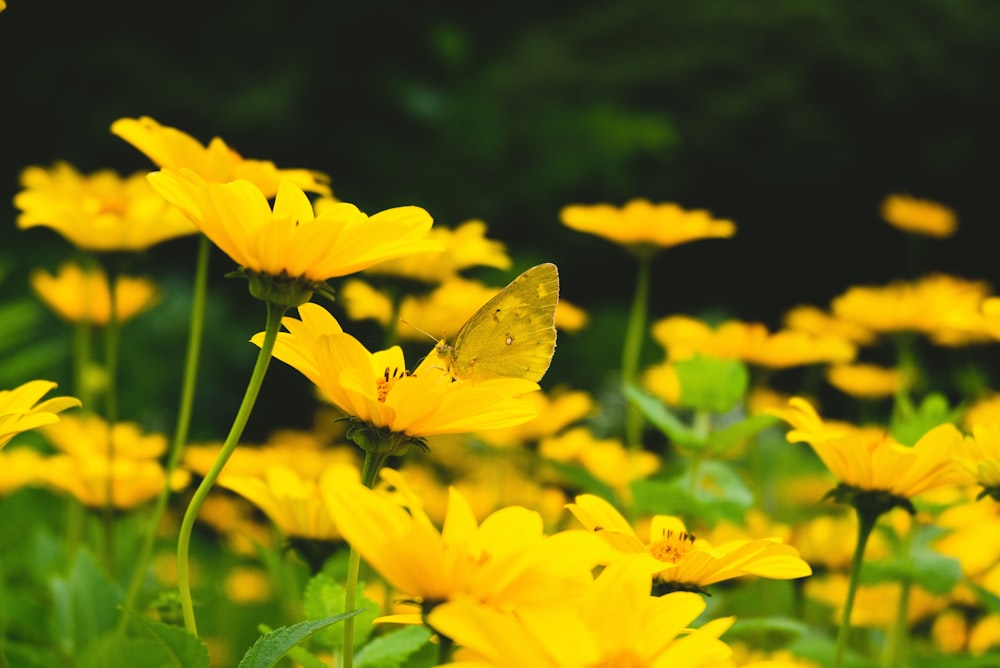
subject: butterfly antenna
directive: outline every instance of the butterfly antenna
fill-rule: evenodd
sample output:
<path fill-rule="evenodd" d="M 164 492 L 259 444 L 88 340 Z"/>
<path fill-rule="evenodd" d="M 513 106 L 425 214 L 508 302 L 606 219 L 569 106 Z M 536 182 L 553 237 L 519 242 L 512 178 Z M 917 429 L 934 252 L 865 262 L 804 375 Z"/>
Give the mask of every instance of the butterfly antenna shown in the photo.
<path fill-rule="evenodd" d="M 429 338 L 436 342 L 440 340 L 432 335 L 426 331 L 404 319 L 399 320 L 400 323 L 411 327 L 415 329 Z M 441 339 L 445 338 L 442 335 Z"/>

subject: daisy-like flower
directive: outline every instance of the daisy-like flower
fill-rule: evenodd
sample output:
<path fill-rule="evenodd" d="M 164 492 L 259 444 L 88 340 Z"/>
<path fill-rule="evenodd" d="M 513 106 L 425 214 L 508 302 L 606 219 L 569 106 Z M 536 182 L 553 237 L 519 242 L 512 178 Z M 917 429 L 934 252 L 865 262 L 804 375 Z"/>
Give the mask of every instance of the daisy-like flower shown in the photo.
<path fill-rule="evenodd" d="M 655 204 L 645 199 L 633 199 L 620 208 L 607 204 L 565 206 L 561 212 L 562 222 L 567 226 L 578 231 L 597 235 L 627 247 L 639 250 L 644 254 L 656 249 L 674 246 L 705 238 L 722 238 L 734 236 L 737 227 L 730 221 L 712 218 L 709 212 L 702 210 L 686 210 L 673 203 Z"/>
<path fill-rule="evenodd" d="M 41 401 L 42 397 L 58 385 L 53 382 L 35 379 L 13 389 L 0 391 L 0 449 L 10 442 L 16 435 L 36 428 L 55 423 L 60 420 L 59 413 L 69 408 L 81 406 L 81 401 L 73 397 L 56 397 Z"/>
<path fill-rule="evenodd" d="M 111 505 L 120 509 L 132 508 L 153 499 L 168 481 L 159 458 L 167 449 L 167 438 L 160 434 L 145 434 L 133 423 L 117 423 L 112 426 L 97 416 L 89 415 L 84 417 L 71 416 L 44 428 L 45 436 L 62 452 L 49 458 L 42 478 L 49 486 L 71 494 L 88 507 L 101 508 Z M 173 488 L 180 489 L 186 485 L 188 477 L 186 472 L 177 472 L 169 482 Z M 109 451 L 112 446 L 114 455 L 109 461 Z"/>
<path fill-rule="evenodd" d="M 625 562 L 608 566 L 595 581 L 579 604 L 571 612 L 519 611 L 515 616 L 484 606 L 466 598 L 457 598 L 436 608 L 429 616 L 429 624 L 461 647 L 455 663 L 444 665 L 468 668 L 520 668 L 526 666 L 541 668 L 573 668 L 615 666 L 642 668 L 669 668 L 675 666 L 714 668 L 733 666 L 731 649 L 719 638 L 733 622 L 732 618 L 714 619 L 695 631 L 688 627 L 704 609 L 705 602 L 695 594 L 679 592 L 659 597 L 650 597 L 650 576 L 634 563 Z"/>
<path fill-rule="evenodd" d="M 369 217 L 351 204 L 340 202 L 325 207 L 318 214 L 300 187 L 285 179 L 279 186 L 273 208 L 261 190 L 249 181 L 239 180 L 224 184 L 208 183 L 196 173 L 186 168 L 178 171 L 165 169 L 148 175 L 149 181 L 157 192 L 184 212 L 210 240 L 231 257 L 251 279 L 251 292 L 255 291 L 253 277 L 265 276 L 289 285 L 291 291 L 318 289 L 327 279 L 348 275 L 389 259 L 437 248 L 438 243 L 425 237 L 433 222 L 425 210 L 414 206 L 392 208 Z M 271 284 L 259 290 L 277 289 Z M 275 297 L 254 292 L 257 297 Z M 293 298 L 292 304 L 303 303 Z"/>
<path fill-rule="evenodd" d="M 344 480 L 357 482 L 359 478 L 358 470 L 354 467 L 343 465 L 333 465 L 324 470 L 318 478 L 305 478 L 289 467 L 277 465 L 269 468 L 260 476 L 222 474 L 218 480 L 218 484 L 246 498 L 263 511 L 285 536 L 324 541 L 340 539 L 340 534 L 336 529 L 325 507 L 320 490 L 329 485 L 337 486 Z"/>
<path fill-rule="evenodd" d="M 539 444 L 538 453 L 547 459 L 559 462 L 576 462 L 597 479 L 607 484 L 624 503 L 631 502 L 631 490 L 629 485 L 632 481 L 646 478 L 660 468 L 660 458 L 653 453 L 643 450 L 630 450 L 618 439 L 597 439 L 589 429 L 578 427 L 569 430 L 563 434 L 543 439 Z"/>
<path fill-rule="evenodd" d="M 963 417 L 963 423 L 967 431 L 971 430 L 971 427 L 978 424 L 987 425 L 994 423 L 1000 425 L 1000 393 L 993 393 L 980 399 L 967 408 Z"/>
<path fill-rule="evenodd" d="M 796 330 L 783 330 L 771 334 L 763 324 L 728 320 L 715 329 L 699 320 L 685 316 L 670 316 L 652 324 L 652 336 L 668 351 L 668 361 L 682 360 L 698 354 L 725 359 L 737 359 L 751 364 L 772 368 L 782 368 L 827 362 L 843 363 L 852 360 L 856 353 L 855 345 L 842 336 L 829 334 L 813 334 Z"/>
<path fill-rule="evenodd" d="M 835 318 L 852 322 L 874 332 L 883 333 L 913 331 L 928 335 L 936 344 L 953 346 L 987 339 L 979 324 L 983 320 L 979 308 L 989 293 L 989 286 L 983 282 L 939 274 L 928 276 L 913 282 L 895 282 L 885 286 L 854 286 L 832 301 L 831 310 Z"/>
<path fill-rule="evenodd" d="M 910 380 L 905 373 L 898 369 L 888 368 L 870 364 L 856 364 L 850 365 L 845 364 L 833 366 L 827 369 L 826 376 L 828 382 L 839 390 L 857 398 L 874 399 L 893 396 L 910 385 Z"/>
<path fill-rule="evenodd" d="M 150 187 L 143 173 L 123 178 L 109 169 L 84 176 L 68 163 L 57 163 L 53 168 L 29 167 L 21 175 L 22 190 L 14 197 L 14 204 L 21 212 L 17 220 L 17 226 L 23 229 L 39 226 L 50 227 L 79 248 L 96 252 L 140 251 L 172 238 L 193 234 L 198 231 L 182 212 L 167 204 Z"/>
<path fill-rule="evenodd" d="M 111 298 L 107 276 L 102 269 L 85 269 L 74 263 L 64 263 L 54 276 L 43 270 L 35 270 L 30 277 L 31 286 L 45 304 L 63 319 L 72 322 L 87 322 L 102 326 L 109 324 Z M 122 323 L 151 308 L 156 302 L 158 296 L 156 286 L 149 280 L 141 277 L 117 276 L 115 283 L 115 300 L 118 323 Z"/>
<path fill-rule="evenodd" d="M 381 475 L 397 492 L 391 499 L 358 483 L 343 482 L 322 487 L 329 512 L 342 535 L 396 591 L 420 603 L 423 614 L 449 599 L 466 596 L 479 604 L 509 611 L 555 607 L 565 610 L 580 598 L 592 581 L 591 570 L 605 553 L 602 545 L 590 532 L 568 531 L 549 536 L 544 535 L 541 514 L 520 506 L 502 508 L 478 524 L 468 503 L 458 491 L 451 488 L 442 531 L 437 530 L 423 510 L 420 499 L 412 493 L 399 473 L 386 468 Z M 384 618 L 399 623 L 421 623 L 420 614 Z"/>
<path fill-rule="evenodd" d="M 970 474 L 976 483 L 982 487 L 980 497 L 988 495 L 996 501 L 1000 501 L 1000 424 L 993 422 L 987 424 L 973 424 L 972 429 L 972 434 L 965 437 L 964 446 L 956 461 Z"/>
<path fill-rule="evenodd" d="M 896 228 L 912 233 L 940 238 L 950 237 L 956 231 L 958 224 L 956 215 L 950 208 L 932 201 L 899 194 L 894 194 L 885 198 L 881 206 L 881 214 L 885 221 Z"/>
<path fill-rule="evenodd" d="M 239 179 L 249 181 L 255 185 L 269 198 L 274 196 L 282 179 L 290 181 L 304 191 L 327 196 L 331 194 L 326 175 L 306 169 L 279 169 L 270 161 L 245 159 L 218 137 L 213 138 L 206 147 L 188 134 L 175 128 L 162 125 L 150 117 L 145 116 L 138 118 L 121 118 L 112 124 L 111 131 L 135 147 L 161 168 L 176 170 L 187 167 L 207 182 L 225 183 Z"/>
<path fill-rule="evenodd" d="M 522 379 L 499 378 L 473 382 L 461 381 L 449 382 L 444 369 L 435 366 L 434 356 L 428 355 L 414 373 L 408 373 L 402 351 L 399 347 L 371 353 L 354 337 L 344 332 L 334 317 L 319 305 L 304 304 L 297 308 L 301 321 L 287 316 L 281 320 L 287 332 L 279 333 L 274 348 L 274 356 L 295 368 L 315 384 L 326 398 L 345 412 L 355 423 L 400 436 L 399 447 L 416 444 L 421 437 L 440 434 L 458 433 L 517 425 L 532 418 L 536 415 L 533 406 L 516 396 L 539 389 L 537 384 Z M 264 335 L 258 334 L 251 339 L 257 346 L 261 344 Z"/>
<path fill-rule="evenodd" d="M 836 318 L 819 308 L 814 306 L 803 305 L 795 307 L 787 312 L 783 317 L 784 324 L 787 329 L 804 332 L 816 335 L 831 334 L 839 336 L 858 345 L 866 345 L 875 342 L 875 334 L 857 323 Z"/>
<path fill-rule="evenodd" d="M 504 429 L 491 430 L 477 433 L 478 438 L 491 445 L 505 447 L 537 441 L 542 438 L 554 435 L 571 424 L 585 418 L 595 412 L 596 404 L 592 397 L 584 391 L 557 388 L 549 392 L 539 392 L 525 395 L 524 400 L 535 404 L 538 417 L 522 424 Z"/>
<path fill-rule="evenodd" d="M 618 554 L 618 559 L 637 560 L 648 573 L 655 576 L 654 588 L 661 593 L 678 590 L 701 592 L 706 585 L 748 575 L 777 579 L 793 579 L 811 575 L 811 569 L 794 548 L 775 538 L 730 541 L 715 547 L 689 533 L 678 517 L 657 515 L 652 518 L 649 542 L 641 540 L 626 519 L 608 502 L 594 495 L 584 494 L 576 497 L 575 502 L 566 506 L 583 525 L 603 538 Z"/>
<path fill-rule="evenodd" d="M 885 509 L 898 505 L 912 510 L 909 499 L 923 492 L 937 487 L 964 482 L 964 475 L 952 459 L 962 444 L 962 435 L 952 424 L 942 424 L 929 431 L 911 447 L 900 444 L 887 433 L 859 432 L 826 425 L 808 402 L 798 397 L 789 401 L 789 411 L 776 411 L 772 413 L 791 423 L 796 428 L 787 434 L 789 442 L 803 441 L 809 444 L 827 467 L 841 482 L 840 490 L 865 493 L 872 492 L 884 495 L 877 503 L 888 504 Z"/>
<path fill-rule="evenodd" d="M 485 266 L 506 270 L 511 267 L 511 261 L 502 242 L 486 238 L 486 224 L 479 220 L 470 220 L 453 229 L 438 226 L 432 229 L 428 237 L 441 243 L 441 250 L 415 254 L 373 266 L 365 273 L 390 275 L 432 283 L 439 283 L 456 276 L 462 270 L 473 267 Z"/>

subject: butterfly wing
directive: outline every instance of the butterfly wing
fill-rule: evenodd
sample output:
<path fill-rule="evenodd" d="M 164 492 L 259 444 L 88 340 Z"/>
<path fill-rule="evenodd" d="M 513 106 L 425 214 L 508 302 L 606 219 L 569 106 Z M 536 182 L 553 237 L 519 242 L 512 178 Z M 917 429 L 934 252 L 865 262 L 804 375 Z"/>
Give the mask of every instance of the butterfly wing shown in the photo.
<path fill-rule="evenodd" d="M 555 313 L 559 291 L 558 271 L 554 264 L 546 263 L 528 269 L 492 298 L 471 317 L 456 337 L 451 356 L 452 373 L 460 379 L 480 379 L 500 377 L 522 378 L 536 382 L 544 375 L 550 364 L 556 344 Z"/>

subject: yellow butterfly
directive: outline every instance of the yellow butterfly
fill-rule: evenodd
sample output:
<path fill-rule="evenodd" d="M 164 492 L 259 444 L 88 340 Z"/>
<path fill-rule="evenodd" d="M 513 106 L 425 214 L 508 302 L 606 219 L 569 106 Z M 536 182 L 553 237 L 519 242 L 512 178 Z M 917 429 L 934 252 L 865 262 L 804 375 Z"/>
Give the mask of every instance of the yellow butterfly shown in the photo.
<path fill-rule="evenodd" d="M 556 264 L 545 263 L 526 270 L 486 303 L 463 325 L 452 344 L 443 341 L 435 347 L 437 355 L 446 361 L 448 371 L 452 377 L 464 380 L 504 377 L 519 378 L 538 382 L 549 368 L 556 344 L 555 311 L 558 302 L 559 280 Z"/>

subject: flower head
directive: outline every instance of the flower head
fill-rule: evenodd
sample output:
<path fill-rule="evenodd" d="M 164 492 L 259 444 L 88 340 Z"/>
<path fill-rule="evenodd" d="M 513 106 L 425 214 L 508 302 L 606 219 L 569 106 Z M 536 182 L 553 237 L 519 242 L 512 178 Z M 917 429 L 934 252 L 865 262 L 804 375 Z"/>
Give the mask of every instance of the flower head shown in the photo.
<path fill-rule="evenodd" d="M 213 138 L 206 147 L 186 133 L 175 128 L 162 125 L 150 117 L 144 116 L 139 118 L 121 118 L 112 124 L 111 131 L 142 152 L 161 168 L 176 170 L 183 168 L 190 169 L 207 182 L 225 183 L 239 179 L 249 181 L 255 185 L 269 198 L 274 196 L 282 179 L 290 181 L 303 190 L 329 196 L 328 177 L 318 172 L 302 169 L 279 169 L 270 161 L 245 159 L 218 137 Z"/>
<path fill-rule="evenodd" d="M 951 209 L 933 201 L 897 194 L 886 197 L 881 206 L 881 213 L 886 222 L 899 229 L 917 234 L 941 238 L 945 238 L 951 236 L 957 228 L 958 222 L 954 213 Z"/>
<path fill-rule="evenodd" d="M 298 310 L 301 320 L 287 317 L 281 321 L 288 332 L 279 333 L 274 349 L 274 356 L 294 367 L 313 382 L 327 398 L 350 416 L 377 429 L 414 438 L 438 434 L 456 433 L 511 426 L 535 417 L 534 408 L 516 396 L 538 389 L 537 384 L 520 379 L 498 378 L 473 383 L 465 381 L 449 382 L 442 368 L 434 366 L 434 357 L 429 355 L 412 374 L 407 369 L 400 347 L 371 353 L 356 339 L 343 331 L 334 317 L 317 304 L 303 304 Z M 258 334 L 252 340 L 259 346 L 264 335 Z"/>
<path fill-rule="evenodd" d="M 733 622 L 732 617 L 714 620 L 693 631 L 688 627 L 706 606 L 701 598 L 691 593 L 679 592 L 660 597 L 650 597 L 650 576 L 632 562 L 608 566 L 596 579 L 578 605 L 572 611 L 520 611 L 514 615 L 479 605 L 467 598 L 457 598 L 436 608 L 429 616 L 430 625 L 462 647 L 459 662 L 447 665 L 474 667 L 518 668 L 528 666 L 542 668 L 621 667 L 667 668 L 678 666 L 697 668 L 723 668 L 736 665 L 730 661 L 731 649 L 719 638 Z"/>
<path fill-rule="evenodd" d="M 109 322 L 111 309 L 111 297 L 106 274 L 101 269 L 85 269 L 74 263 L 64 263 L 54 276 L 43 270 L 35 270 L 30 277 L 31 285 L 42 301 L 61 317 L 70 322 L 87 322 L 103 326 Z M 115 283 L 115 300 L 118 322 L 122 323 L 153 306 L 157 298 L 156 286 L 146 278 L 123 276 L 117 276 Z"/>
<path fill-rule="evenodd" d="M 722 238 L 734 236 L 736 229 L 732 221 L 715 219 L 705 210 L 686 210 L 673 203 L 655 204 L 645 199 L 633 199 L 620 208 L 606 204 L 586 205 L 571 205 L 563 208 L 561 214 L 562 222 L 569 227 L 578 231 L 594 234 L 631 248 L 648 250 L 673 246 L 705 238 Z"/>
<path fill-rule="evenodd" d="M 50 227 L 76 246 L 86 250 L 103 252 L 122 251 L 140 251 L 166 240 L 195 233 L 197 229 L 180 211 L 165 203 L 149 186 L 144 175 L 138 174 L 123 178 L 108 169 L 84 176 L 67 163 L 57 163 L 50 169 L 30 167 L 21 172 L 22 189 L 14 198 L 15 206 L 21 210 L 16 223 L 23 229 L 38 226 Z"/>
<path fill-rule="evenodd" d="M 618 559 L 634 559 L 643 565 L 647 572 L 656 576 L 659 591 L 702 591 L 703 587 L 718 582 L 748 575 L 777 579 L 793 579 L 809 575 L 811 570 L 795 549 L 776 538 L 731 541 L 714 547 L 692 535 L 678 517 L 657 515 L 652 518 L 648 543 L 642 541 L 625 518 L 608 502 L 594 495 L 585 494 L 577 496 L 574 503 L 566 506 L 583 525 L 603 538 L 618 554 Z"/>
<path fill-rule="evenodd" d="M 828 368 L 826 376 L 829 383 L 845 393 L 855 397 L 873 399 L 892 396 L 908 386 L 913 381 L 900 369 L 888 368 L 870 364 L 841 364 Z"/>
<path fill-rule="evenodd" d="M 389 259 L 437 248 L 437 243 L 425 237 L 433 222 L 425 210 L 413 206 L 390 209 L 369 217 L 351 204 L 341 202 L 325 207 L 318 215 L 302 190 L 291 181 L 283 180 L 279 186 L 273 208 L 261 190 L 249 181 L 239 180 L 224 184 L 209 183 L 193 171 L 164 169 L 149 175 L 149 180 L 155 190 L 190 217 L 202 232 L 246 271 L 316 286 L 331 278 L 348 275 Z"/>
<path fill-rule="evenodd" d="M 982 495 L 989 495 L 995 500 L 1000 500 L 1000 423 L 993 422 L 988 424 L 973 424 L 971 436 L 965 437 L 964 445 L 957 459 L 958 463 L 962 466 L 983 489 Z"/>
<path fill-rule="evenodd" d="M 26 383 L 12 390 L 0 390 L 0 449 L 10 442 L 17 434 L 57 422 L 61 419 L 57 414 L 69 408 L 81 406 L 81 401 L 72 397 L 56 397 L 40 402 L 41 398 L 56 386 L 55 382 L 37 380 Z"/>
<path fill-rule="evenodd" d="M 480 604 L 506 610 L 570 606 L 592 581 L 591 571 L 603 549 L 589 532 L 573 531 L 545 536 L 540 513 L 518 506 L 503 508 L 478 523 L 463 496 L 453 488 L 450 492 L 443 528 L 439 533 L 425 513 L 419 498 L 410 492 L 401 474 L 384 468 L 382 477 L 398 491 L 393 499 L 353 482 L 326 486 L 322 489 L 330 513 L 343 536 L 381 576 L 399 592 L 419 600 L 425 613 L 448 599 L 467 596 Z"/>

